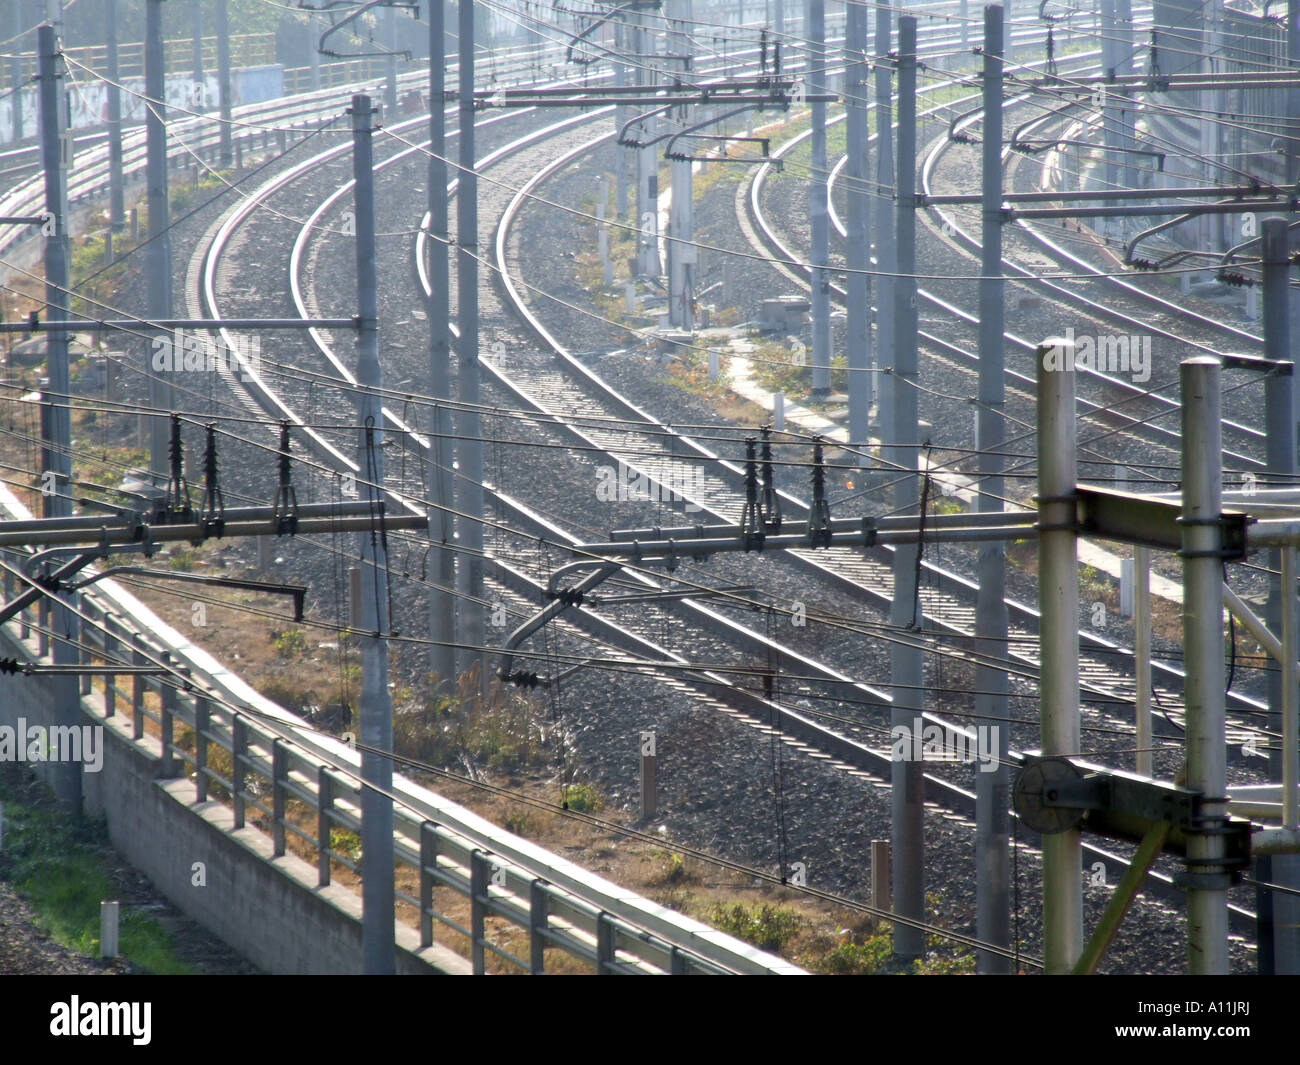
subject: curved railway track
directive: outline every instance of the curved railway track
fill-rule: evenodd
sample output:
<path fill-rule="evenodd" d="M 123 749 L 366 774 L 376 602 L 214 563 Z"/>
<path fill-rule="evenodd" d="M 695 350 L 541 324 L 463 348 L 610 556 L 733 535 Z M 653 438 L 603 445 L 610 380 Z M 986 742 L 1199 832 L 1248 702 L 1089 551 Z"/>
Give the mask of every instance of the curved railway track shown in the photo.
<path fill-rule="evenodd" d="M 613 139 L 609 132 L 592 138 L 584 127 L 602 115 L 603 111 L 558 122 L 512 140 L 480 161 L 484 170 L 508 159 L 531 177 L 502 208 L 492 253 L 503 299 L 481 309 L 488 322 L 512 314 L 545 346 L 542 352 L 525 352 L 517 325 L 491 326 L 483 331 L 483 350 L 502 337 L 512 340 L 512 358 L 480 360 L 495 384 L 548 427 L 580 442 L 583 449 L 637 470 L 655 484 L 674 487 L 699 482 L 703 491 L 686 499 L 709 519 L 739 521 L 738 492 L 744 471 L 686 434 L 677 433 L 607 385 L 558 342 L 530 310 L 512 278 L 510 227 L 541 182 Z M 672 667 L 666 682 L 691 686 L 717 709 L 742 713 L 750 724 L 784 733 L 790 742 L 830 755 L 844 771 L 887 774 L 889 759 L 866 742 L 836 732 L 778 702 L 763 699 L 720 674 L 687 667 L 686 658 L 651 640 L 647 634 L 585 610 L 571 616 L 630 662 L 661 661 Z M 792 650 L 698 602 L 686 598 L 679 608 L 695 625 L 793 673 L 818 679 L 832 690 L 851 691 L 859 702 L 885 707 L 889 696 L 829 665 Z M 265 200 L 349 149 L 342 146 L 312 157 L 266 183 L 225 216 L 190 273 L 198 276 L 202 314 L 220 317 L 217 277 L 231 238 Z M 892 576 L 886 551 L 864 556 L 850 549 L 791 552 L 794 563 L 841 590 L 887 603 Z M 227 381 L 240 400 L 259 412 L 296 423 L 319 461 L 339 471 L 359 472 L 340 442 L 309 426 L 289 398 L 255 372 L 244 381 Z M 520 536 L 581 550 L 581 540 L 513 496 L 487 486 L 498 516 L 499 549 L 508 525 Z M 945 590 L 922 589 L 927 618 L 942 632 L 969 633 L 975 586 L 958 574 L 934 570 Z M 300 284 L 311 235 L 352 186 L 347 182 L 320 201 L 299 231 L 290 259 L 290 288 L 298 315 L 305 316 L 317 298 Z M 499 586 L 512 592 L 515 608 L 544 594 L 544 584 L 498 550 L 487 559 Z M 932 794 L 949 810 L 973 816 L 973 794 L 940 775 L 927 775 Z M 429 442 L 400 415 L 386 407 L 387 428 L 400 445 L 424 457 Z M 328 336 L 314 331 L 311 342 L 329 367 L 325 373 L 348 385 L 354 382 Z M 1115 699 L 1112 674 L 1087 665 L 1089 691 Z M 1012 639 L 1029 664 L 1036 641 L 1028 627 Z M 1116 870 L 1125 864 L 1122 857 L 1088 846 L 1084 853 Z M 427 299 L 427 278 L 423 276 L 427 218 L 414 244 Z M 418 508 L 418 496 L 404 484 L 392 493 L 402 507 Z M 376 165 L 377 172 L 419 151 L 418 145 L 393 154 Z M 609 427 L 618 421 L 642 423 L 649 431 L 642 436 Z M 628 578 L 648 590 L 659 586 L 644 573 L 632 572 Z M 788 494 L 784 503 L 795 520 L 807 507 Z M 1253 922 L 1253 914 L 1234 908 L 1235 921 Z M 963 731 L 958 725 L 930 715 L 949 732 Z M 485 124 L 518 118 L 516 112 L 484 120 Z M 662 441 L 674 441 L 666 454 Z"/>

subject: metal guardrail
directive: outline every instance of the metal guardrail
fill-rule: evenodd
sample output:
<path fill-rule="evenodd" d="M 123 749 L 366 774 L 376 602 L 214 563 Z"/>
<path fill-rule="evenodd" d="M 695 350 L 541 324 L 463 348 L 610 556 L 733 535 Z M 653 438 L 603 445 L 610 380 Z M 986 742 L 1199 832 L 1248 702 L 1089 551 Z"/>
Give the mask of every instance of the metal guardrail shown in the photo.
<path fill-rule="evenodd" d="M 421 802 L 421 789 L 395 778 L 395 880 L 417 883 L 416 894 L 397 889 L 396 898 L 414 918 L 422 948 L 438 943 L 469 957 L 474 974 L 486 973 L 492 956 L 495 970 L 543 973 L 558 952 L 603 974 L 800 973 L 799 968 L 609 883 L 432 795 Z M 166 665 L 171 676 L 132 673 L 128 684 L 110 672 L 97 701 L 90 675 L 82 675 L 80 689 L 90 711 L 106 721 L 129 716 L 129 737 L 157 759 L 159 779 L 192 779 L 195 803 L 218 801 L 232 809 L 234 830 L 252 826 L 270 835 L 276 858 L 292 851 L 316 866 L 319 886 L 330 885 L 338 867 L 356 873 L 359 867 L 335 833 L 360 833 L 360 766 L 349 763 L 344 747 L 311 731 L 271 704 L 240 706 L 229 681 L 213 675 L 182 648 L 164 642 L 167 627 L 135 617 L 135 602 L 105 581 L 95 593 L 77 593 L 77 606 L 89 621 L 80 632 L 84 665 Z M 36 628 L 40 655 L 49 654 L 47 600 L 16 617 L 20 637 L 29 638 Z M 0 487 L 0 513 L 13 514 L 14 497 Z M 8 599 L 20 581 L 7 571 L 2 582 Z M 22 565 L 25 552 L 0 552 L 6 563 Z"/>

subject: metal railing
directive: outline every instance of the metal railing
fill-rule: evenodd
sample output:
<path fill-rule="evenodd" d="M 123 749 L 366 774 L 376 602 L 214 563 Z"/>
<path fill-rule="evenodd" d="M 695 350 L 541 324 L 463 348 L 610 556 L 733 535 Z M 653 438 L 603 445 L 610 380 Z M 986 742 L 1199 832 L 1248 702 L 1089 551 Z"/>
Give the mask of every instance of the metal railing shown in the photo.
<path fill-rule="evenodd" d="M 468 958 L 476 975 L 490 970 L 541 973 L 554 966 L 557 953 L 598 973 L 790 973 L 798 968 L 686 917 L 627 892 L 396 777 L 394 787 L 396 883 L 412 885 L 414 892 L 397 887 L 396 898 L 424 948 L 437 943 Z M 316 867 L 318 886 L 328 886 L 343 871 L 360 874 L 356 849 L 347 845 L 360 836 L 361 781 L 355 754 L 328 737 L 314 736 L 303 724 L 249 690 L 245 706 L 231 695 L 229 682 L 215 676 L 155 619 L 141 619 L 133 599 L 104 582 L 95 593 L 77 592 L 76 607 L 82 614 L 80 659 L 83 665 L 164 666 L 168 674 L 103 675 L 103 693 L 95 693 L 90 675 L 80 678 L 84 709 L 108 722 L 128 715 L 129 727 L 116 727 L 156 762 L 156 778 L 192 780 L 195 803 L 219 802 L 232 809 L 234 830 L 254 827 L 270 836 L 276 858 L 292 852 Z M 47 600 L 43 600 L 14 619 L 24 640 L 37 629 L 42 657 L 49 652 Z M 6 569 L 2 584 L 8 600 L 23 583 Z M 26 552 L 0 552 L 7 565 L 22 567 Z M 0 508 L 13 499 L 0 488 Z"/>

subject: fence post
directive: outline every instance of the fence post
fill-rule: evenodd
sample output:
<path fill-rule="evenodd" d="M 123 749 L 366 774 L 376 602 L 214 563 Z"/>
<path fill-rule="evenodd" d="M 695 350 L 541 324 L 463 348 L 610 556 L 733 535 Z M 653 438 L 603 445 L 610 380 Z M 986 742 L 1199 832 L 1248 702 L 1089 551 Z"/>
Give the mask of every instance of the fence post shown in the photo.
<path fill-rule="evenodd" d="M 438 852 L 438 842 L 434 824 L 428 820 L 421 823 L 420 836 L 420 932 L 421 948 L 427 948 L 433 944 L 433 915 L 435 880 L 434 874 L 436 867 Z"/>
<path fill-rule="evenodd" d="M 195 742 L 196 802 L 201 803 L 206 802 L 208 798 L 207 763 L 208 742 L 207 735 L 210 723 L 210 701 L 203 697 L 195 697 Z"/>
<path fill-rule="evenodd" d="M 272 806 L 273 822 L 272 826 L 274 857 L 284 856 L 286 847 L 285 815 L 286 803 L 285 777 L 287 773 L 287 747 L 283 740 L 277 737 L 272 742 Z"/>
<path fill-rule="evenodd" d="M 116 624 L 115 615 L 106 611 L 104 618 L 104 634 L 103 638 L 104 656 L 106 664 L 110 664 L 113 657 L 118 649 L 118 639 L 112 634 Z M 105 673 L 104 702 L 104 714 L 106 719 L 115 717 L 117 674 Z"/>
<path fill-rule="evenodd" d="M 615 956 L 615 931 L 608 914 L 602 911 L 597 917 L 596 931 L 597 947 L 596 974 L 602 975 L 611 970 Z"/>
<path fill-rule="evenodd" d="M 489 878 L 488 863 L 486 853 L 479 849 L 474 849 L 470 856 L 471 874 L 471 948 L 472 971 L 474 975 L 483 975 L 485 971 L 485 924 Z"/>
<path fill-rule="evenodd" d="M 243 716 L 236 714 L 232 723 L 232 794 L 234 817 L 234 830 L 245 828 L 244 773 L 244 761 L 247 750 L 247 725 Z"/>
<path fill-rule="evenodd" d="M 327 765 L 321 764 L 318 768 L 318 814 L 317 837 L 318 859 L 318 886 L 329 886 L 331 878 L 331 850 L 330 845 L 334 782 Z"/>
<path fill-rule="evenodd" d="M 532 974 L 544 974 L 544 967 L 546 940 L 549 912 L 549 898 L 546 891 L 547 883 L 540 879 L 534 879 L 530 884 L 530 970 Z"/>
<path fill-rule="evenodd" d="M 144 733 L 144 702 L 146 683 L 146 678 L 144 674 L 137 673 L 133 676 L 132 693 L 132 736 L 134 740 L 140 740 Z M 135 633 L 132 637 L 133 650 L 132 655 L 132 664 L 138 667 L 143 667 L 146 663 L 145 655 L 138 649 L 144 641 L 139 633 Z"/>
<path fill-rule="evenodd" d="M 177 696 L 176 689 L 164 680 L 160 686 L 160 735 L 161 751 L 159 772 L 161 777 L 165 779 L 174 776 L 172 760 L 172 748 L 174 736 L 174 713 Z M 170 652 L 163 651 L 162 655 L 164 663 L 169 663 L 171 659 Z"/>

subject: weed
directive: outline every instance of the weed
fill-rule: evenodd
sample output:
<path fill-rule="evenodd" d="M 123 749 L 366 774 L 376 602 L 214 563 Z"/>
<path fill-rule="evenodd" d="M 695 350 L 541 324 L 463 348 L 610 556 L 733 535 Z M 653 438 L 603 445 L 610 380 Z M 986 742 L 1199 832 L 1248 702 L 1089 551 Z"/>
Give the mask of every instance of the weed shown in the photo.
<path fill-rule="evenodd" d="M 795 910 L 766 904 L 748 906 L 742 903 L 728 905 L 717 903 L 710 912 L 708 921 L 722 931 L 742 939 L 764 950 L 779 952 L 801 928 L 804 920 Z"/>

